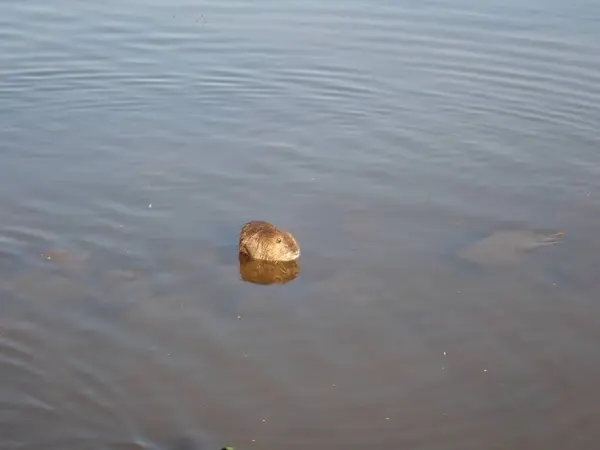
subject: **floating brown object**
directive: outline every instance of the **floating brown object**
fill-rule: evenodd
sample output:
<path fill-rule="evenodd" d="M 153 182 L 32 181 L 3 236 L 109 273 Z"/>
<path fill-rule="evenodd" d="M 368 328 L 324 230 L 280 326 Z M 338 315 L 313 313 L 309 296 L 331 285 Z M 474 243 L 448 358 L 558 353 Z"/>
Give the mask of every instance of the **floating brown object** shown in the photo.
<path fill-rule="evenodd" d="M 244 254 L 240 253 L 239 258 L 239 266 L 241 278 L 247 282 L 263 285 L 279 284 L 283 285 L 297 278 L 300 272 L 300 267 L 297 261 L 273 261 L 253 260 Z"/>
<path fill-rule="evenodd" d="M 241 229 L 239 241 L 239 252 L 254 260 L 271 261 L 292 261 L 298 259 L 300 255 L 300 249 L 294 237 L 287 231 L 278 229 L 277 227 L 267 222 L 261 221 L 252 221 L 245 224 Z"/>
<path fill-rule="evenodd" d="M 564 232 L 547 232 L 524 230 L 505 230 L 498 231 L 483 239 L 478 241 L 459 252 L 459 256 L 465 260 L 482 265 L 492 265 L 513 263 L 519 260 L 523 254 L 544 246 L 557 244 L 565 234 Z"/>

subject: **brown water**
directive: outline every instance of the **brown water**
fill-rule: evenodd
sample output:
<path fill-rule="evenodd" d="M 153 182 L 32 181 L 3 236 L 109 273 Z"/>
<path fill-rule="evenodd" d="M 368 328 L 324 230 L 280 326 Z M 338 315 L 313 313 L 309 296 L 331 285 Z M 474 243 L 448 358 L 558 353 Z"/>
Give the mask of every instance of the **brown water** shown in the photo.
<path fill-rule="evenodd" d="M 0 9 L 0 449 L 216 449 L 229 443 L 239 450 L 406 448 L 423 450 L 528 449 L 593 449 L 600 443 L 600 227 L 600 7 L 597 2 L 440 0 L 423 2 L 331 2 L 107 0 L 103 2 L 3 0 Z M 249 219 L 269 220 L 295 234 L 302 248 L 300 277 L 282 286 L 262 286 L 241 282 L 236 252 L 238 228 Z M 500 229 L 566 231 L 563 243 L 524 254 L 507 265 L 474 265 L 457 258 L 463 248 Z"/>

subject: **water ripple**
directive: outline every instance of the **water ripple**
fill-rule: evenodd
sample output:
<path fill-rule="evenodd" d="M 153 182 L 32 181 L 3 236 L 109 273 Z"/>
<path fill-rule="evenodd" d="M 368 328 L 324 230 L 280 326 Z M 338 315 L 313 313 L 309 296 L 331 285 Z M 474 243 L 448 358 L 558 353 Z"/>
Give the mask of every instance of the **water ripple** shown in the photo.
<path fill-rule="evenodd" d="M 493 441 L 499 449 L 528 445 L 551 449 L 598 442 L 592 393 L 600 370 L 592 354 L 598 339 L 597 223 L 600 218 L 600 158 L 597 125 L 600 121 L 599 7 L 593 1 L 476 2 L 469 0 L 328 2 L 108 0 L 104 2 L 0 1 L 0 234 L 0 447 L 9 449 L 105 446 L 153 449 L 215 437 L 215 449 L 229 442 L 265 449 L 355 447 L 481 448 Z M 266 289 L 241 283 L 234 253 L 240 224 L 261 217 L 292 230 L 304 247 L 301 277 L 282 288 Z M 565 229 L 569 238 L 557 249 L 530 255 L 517 270 L 471 271 L 453 259 L 455 249 L 507 224 L 521 228 Z"/>

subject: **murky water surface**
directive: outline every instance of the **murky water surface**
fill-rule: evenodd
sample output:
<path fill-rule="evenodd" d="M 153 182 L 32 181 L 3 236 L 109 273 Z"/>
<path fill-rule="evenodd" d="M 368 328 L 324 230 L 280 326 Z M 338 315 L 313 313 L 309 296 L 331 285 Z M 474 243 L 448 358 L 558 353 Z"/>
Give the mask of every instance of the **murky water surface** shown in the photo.
<path fill-rule="evenodd" d="M 600 441 L 600 357 L 600 132 L 600 3 L 594 2 L 456 0 L 379 2 L 127 0 L 97 2 L 4 0 L 0 4 L 0 423 L 0 447 L 5 450 L 136 449 L 214 449 L 230 443 L 240 450 L 406 448 L 424 450 L 594 449 Z M 285 284 L 267 286 L 242 282 L 236 252 L 238 229 L 250 219 L 265 219 L 293 232 L 302 247 L 299 277 Z M 470 246 L 501 230 L 566 232 L 561 243 L 521 253 L 497 265 L 494 252 L 470 261 L 460 257 Z"/>

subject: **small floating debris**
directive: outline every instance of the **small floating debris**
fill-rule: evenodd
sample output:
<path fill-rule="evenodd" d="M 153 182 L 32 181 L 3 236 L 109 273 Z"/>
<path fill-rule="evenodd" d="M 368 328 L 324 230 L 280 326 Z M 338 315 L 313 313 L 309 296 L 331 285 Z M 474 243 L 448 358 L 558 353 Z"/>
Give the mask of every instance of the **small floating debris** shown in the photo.
<path fill-rule="evenodd" d="M 67 266 L 77 266 L 83 263 L 88 259 L 89 255 L 85 252 L 73 252 L 62 250 L 52 250 L 40 254 L 41 258 L 47 261 L 51 261 L 57 264 Z"/>

